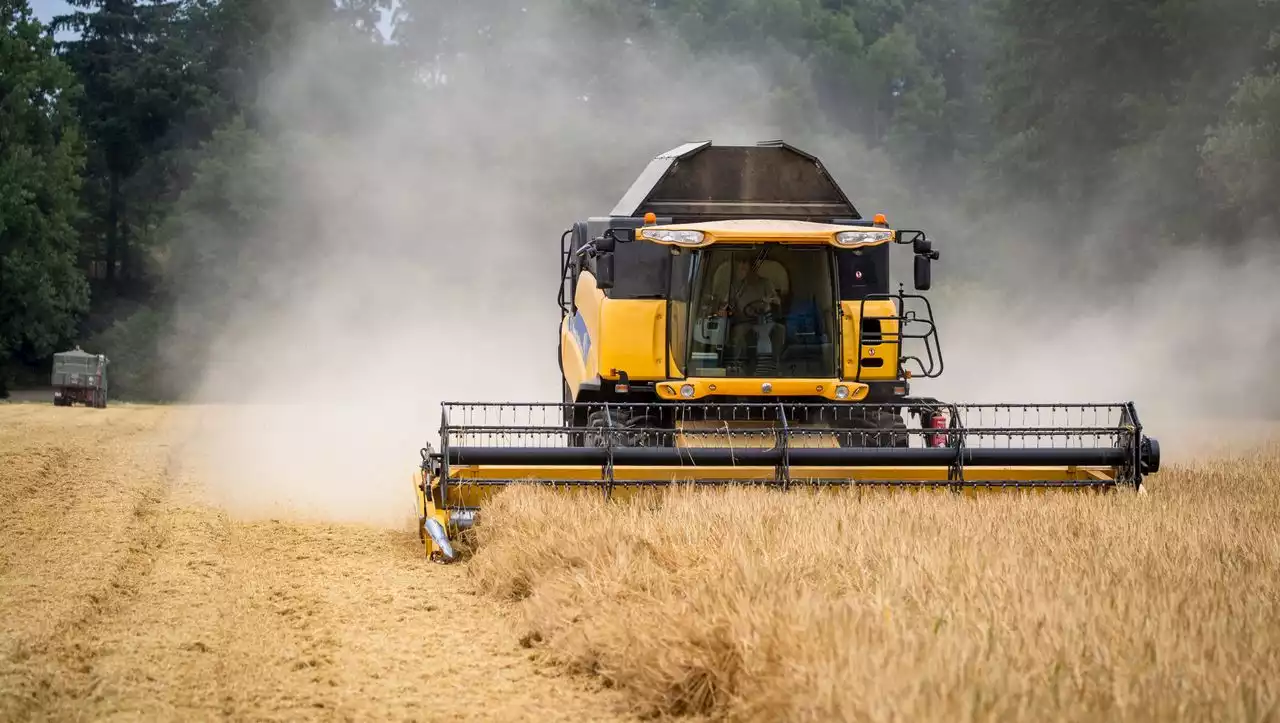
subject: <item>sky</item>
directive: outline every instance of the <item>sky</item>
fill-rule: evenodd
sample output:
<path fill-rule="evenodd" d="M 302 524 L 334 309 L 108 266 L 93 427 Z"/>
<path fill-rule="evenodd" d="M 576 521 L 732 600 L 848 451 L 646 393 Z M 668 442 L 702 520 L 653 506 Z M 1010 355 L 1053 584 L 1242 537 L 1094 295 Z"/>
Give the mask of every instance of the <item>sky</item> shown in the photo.
<path fill-rule="evenodd" d="M 31 0 L 30 4 L 34 12 L 43 19 L 46 19 L 52 15 L 65 11 L 69 6 L 67 3 L 60 0 Z"/>
<path fill-rule="evenodd" d="M 53 16 L 66 13 L 72 6 L 62 0 L 29 0 L 30 5 L 34 13 L 44 22 L 48 22 Z"/>

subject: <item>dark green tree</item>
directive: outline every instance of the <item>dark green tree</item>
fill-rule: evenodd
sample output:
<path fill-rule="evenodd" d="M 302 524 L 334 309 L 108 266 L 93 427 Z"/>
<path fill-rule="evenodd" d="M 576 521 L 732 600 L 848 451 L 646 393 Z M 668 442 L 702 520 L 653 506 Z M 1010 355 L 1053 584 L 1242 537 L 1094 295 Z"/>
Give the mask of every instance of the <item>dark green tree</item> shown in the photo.
<path fill-rule="evenodd" d="M 33 19 L 27 0 L 0 0 L 0 395 L 4 394 L 8 365 L 13 362 L 29 363 L 49 356 L 73 336 L 79 316 L 86 310 L 89 298 L 86 280 L 76 265 L 77 239 L 74 227 L 78 211 L 77 196 L 83 153 L 73 106 L 77 90 L 73 74 L 54 54 L 53 41 L 42 24 Z"/>
<path fill-rule="evenodd" d="M 1006 188 L 1032 194 L 1061 207 L 1077 210 L 1089 207 L 1114 173 L 1111 159 L 1116 150 L 1130 143 L 1144 125 L 1143 106 L 1168 94 L 1176 67 L 1169 54 L 1171 42 L 1158 15 L 1159 5 L 1145 0 L 1084 0 L 1073 5 L 1042 0 L 989 0 L 987 18 L 994 30 L 995 49 L 987 79 L 988 109 L 995 134 L 993 159 Z"/>
<path fill-rule="evenodd" d="M 70 4 L 82 9 L 54 19 L 53 28 L 78 32 L 77 39 L 64 43 L 61 52 L 85 89 L 78 106 L 89 152 L 83 199 L 91 214 L 81 228 L 85 261 L 108 294 L 144 298 L 147 291 L 149 252 L 155 241 L 152 234 L 170 185 L 162 155 L 201 135 L 200 129 L 185 125 L 186 111 L 205 95 L 197 77 L 202 64 L 198 49 L 186 44 L 180 31 L 184 8 L 180 2 L 138 2 L 134 0 L 68 0 Z"/>
<path fill-rule="evenodd" d="M 1223 104 L 1221 116 L 1213 123 L 1201 148 L 1203 162 L 1201 173 L 1207 185 L 1209 196 L 1226 215 L 1226 221 L 1244 236 L 1259 233 L 1280 233 L 1280 157 L 1280 4 L 1272 2 L 1252 5 L 1253 12 L 1240 18 L 1249 30 L 1241 45 L 1254 53 L 1234 53 L 1231 58 L 1238 63 L 1243 60 L 1250 66 L 1242 70 L 1238 65 L 1222 69 L 1224 73 L 1244 73 L 1238 82 L 1220 85 L 1219 94 L 1231 93 Z"/>

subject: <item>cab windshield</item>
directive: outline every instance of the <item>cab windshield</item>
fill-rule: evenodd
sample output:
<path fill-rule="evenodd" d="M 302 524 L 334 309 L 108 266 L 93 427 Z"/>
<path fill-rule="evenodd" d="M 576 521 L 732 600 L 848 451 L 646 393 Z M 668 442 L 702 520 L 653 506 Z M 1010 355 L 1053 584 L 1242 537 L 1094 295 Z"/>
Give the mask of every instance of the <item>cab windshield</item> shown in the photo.
<path fill-rule="evenodd" d="M 695 253 L 687 269 L 692 281 L 688 323 L 678 346 L 687 347 L 686 375 L 693 377 L 748 377 L 831 378 L 837 376 L 837 356 L 835 352 L 835 298 L 830 246 L 766 244 L 735 247 L 714 246 Z"/>

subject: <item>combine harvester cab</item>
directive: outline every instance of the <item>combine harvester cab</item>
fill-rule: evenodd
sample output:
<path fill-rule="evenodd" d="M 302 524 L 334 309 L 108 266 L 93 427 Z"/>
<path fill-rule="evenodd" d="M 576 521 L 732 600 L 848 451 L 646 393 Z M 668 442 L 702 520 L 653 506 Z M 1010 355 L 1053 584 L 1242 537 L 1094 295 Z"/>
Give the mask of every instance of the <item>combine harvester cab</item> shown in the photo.
<path fill-rule="evenodd" d="M 457 558 L 452 542 L 494 494 L 513 484 L 528 483 L 621 499 L 652 493 L 675 484 L 744 484 L 791 490 L 935 489 L 971 494 L 983 491 L 1106 491 L 1122 486 L 1140 489 L 1144 477 L 1159 470 L 1159 445 L 1144 435 L 1134 404 L 970 404 L 911 396 L 912 379 L 939 377 L 943 360 L 930 304 L 922 294 L 890 289 L 890 249 L 909 246 L 916 292 L 931 286 L 931 263 L 940 257 L 923 231 L 890 228 L 883 214 L 866 221 L 817 159 L 782 142 L 720 147 L 707 142 L 681 146 L 654 158 L 608 216 L 576 223 L 562 235 L 559 352 L 564 395 L 561 403 L 444 403 L 438 449 L 425 447 L 415 480 L 421 536 L 431 558 L 447 561 Z"/>

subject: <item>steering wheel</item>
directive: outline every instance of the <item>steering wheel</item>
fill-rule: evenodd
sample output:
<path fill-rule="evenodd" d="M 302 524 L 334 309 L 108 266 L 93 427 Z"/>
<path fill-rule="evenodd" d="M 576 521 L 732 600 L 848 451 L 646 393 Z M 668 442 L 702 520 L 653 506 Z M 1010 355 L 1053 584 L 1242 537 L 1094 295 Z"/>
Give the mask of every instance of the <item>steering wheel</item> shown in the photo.
<path fill-rule="evenodd" d="M 750 318 L 758 319 L 769 311 L 770 306 L 766 301 L 758 300 L 749 303 L 745 305 L 741 312 L 743 316 Z"/>

